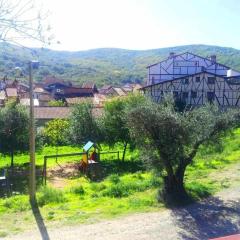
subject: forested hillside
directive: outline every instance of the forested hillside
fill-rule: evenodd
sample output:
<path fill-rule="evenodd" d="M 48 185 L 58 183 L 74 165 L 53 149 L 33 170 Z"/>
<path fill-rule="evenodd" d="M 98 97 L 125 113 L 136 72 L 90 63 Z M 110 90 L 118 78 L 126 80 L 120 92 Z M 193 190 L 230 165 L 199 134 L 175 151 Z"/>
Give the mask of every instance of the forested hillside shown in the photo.
<path fill-rule="evenodd" d="M 181 53 L 188 51 L 205 57 L 213 54 L 217 54 L 217 61 L 227 65 L 237 70 L 240 70 L 240 50 L 231 48 L 203 45 L 191 45 L 157 49 L 149 50 L 129 50 L 112 48 L 96 49 L 84 51 L 71 52 L 65 51 L 57 51 L 46 49 L 26 49 L 18 46 L 2 43 L 0 46 L 0 71 L 2 75 L 14 76 L 14 69 L 19 66 L 26 70 L 27 66 L 27 62 L 31 59 L 38 59 L 41 63 L 41 67 L 35 74 L 37 81 L 41 81 L 44 76 L 49 75 L 54 75 L 64 79 L 67 79 L 79 84 L 85 81 L 93 81 L 99 86 L 106 84 L 113 84 L 118 85 L 126 83 L 142 82 L 146 79 L 147 73 L 146 66 L 160 61 L 168 56 L 169 52 Z"/>

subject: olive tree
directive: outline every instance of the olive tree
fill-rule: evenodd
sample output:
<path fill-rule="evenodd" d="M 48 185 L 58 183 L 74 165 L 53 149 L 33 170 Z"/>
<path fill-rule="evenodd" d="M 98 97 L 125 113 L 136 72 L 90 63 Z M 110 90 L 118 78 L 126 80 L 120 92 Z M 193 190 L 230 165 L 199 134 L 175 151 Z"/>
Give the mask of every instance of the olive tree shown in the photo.
<path fill-rule="evenodd" d="M 161 171 L 164 182 L 164 186 L 161 192 L 161 196 L 164 201 L 168 203 L 174 200 L 179 202 L 187 196 L 184 185 L 184 177 L 187 166 L 193 162 L 198 150 L 201 145 L 214 138 L 218 139 L 225 131 L 230 129 L 236 124 L 236 112 L 232 110 L 226 111 L 222 111 L 213 105 L 207 105 L 187 111 L 180 112 L 175 110 L 173 100 L 168 97 L 162 103 L 158 104 L 148 100 L 128 110 L 128 124 L 131 133 L 144 155 L 147 162 L 158 171 Z"/>

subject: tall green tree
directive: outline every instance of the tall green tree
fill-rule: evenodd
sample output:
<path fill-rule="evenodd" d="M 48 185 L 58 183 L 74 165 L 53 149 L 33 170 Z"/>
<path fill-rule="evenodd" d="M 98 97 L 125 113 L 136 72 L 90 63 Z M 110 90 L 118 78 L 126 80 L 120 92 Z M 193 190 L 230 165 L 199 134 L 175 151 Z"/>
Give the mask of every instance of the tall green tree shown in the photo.
<path fill-rule="evenodd" d="M 127 123 L 126 116 L 127 109 L 131 106 L 135 106 L 136 104 L 140 104 L 143 98 L 143 97 L 137 94 L 133 94 L 123 98 L 114 98 L 110 101 L 106 103 L 104 107 L 103 124 L 105 139 L 104 139 L 106 143 L 110 146 L 114 146 L 117 143 L 122 143 L 123 145 L 123 150 L 122 161 L 124 161 L 127 148 L 129 144 L 131 148 L 132 147 L 134 146 L 134 141 L 132 141 Z"/>
<path fill-rule="evenodd" d="M 97 119 L 93 115 L 93 106 L 90 102 L 86 101 L 81 103 L 74 106 L 71 117 L 70 118 L 70 138 L 71 142 L 75 144 L 80 146 L 84 144 L 88 141 L 90 140 L 96 143 L 102 142 L 101 141 L 102 137 L 101 130 L 99 127 Z"/>
<path fill-rule="evenodd" d="M 18 152 L 22 152 L 27 150 L 29 141 L 29 117 L 24 107 L 15 103 L 16 102 L 11 102 L 5 107 L 0 109 L 0 152 L 3 154 L 11 154 L 11 167 L 13 167 L 14 161 L 14 153 Z"/>
<path fill-rule="evenodd" d="M 184 181 L 185 171 L 188 165 L 192 163 L 198 150 L 201 145 L 213 139 L 219 139 L 223 133 L 235 126 L 238 112 L 232 110 L 226 111 L 219 110 L 216 106 L 208 105 L 188 111 L 180 112 L 175 110 L 173 100 L 168 98 L 160 104 L 154 103 L 147 99 L 144 104 L 137 105 L 130 110 L 128 114 L 128 124 L 132 135 L 135 139 L 144 156 L 147 163 L 162 174 L 164 181 L 164 187 L 161 192 L 161 197 L 165 202 L 170 203 L 173 201 L 181 201 L 187 196 L 184 185 Z"/>
<path fill-rule="evenodd" d="M 126 99 L 122 98 L 115 98 L 105 104 L 103 121 L 105 132 L 105 141 L 109 146 L 113 146 L 117 143 L 122 143 L 124 147 L 123 152 L 122 161 L 124 161 L 126 151 L 127 147 L 130 142 L 130 136 L 128 128 L 124 117 L 126 105 L 127 103 Z"/>

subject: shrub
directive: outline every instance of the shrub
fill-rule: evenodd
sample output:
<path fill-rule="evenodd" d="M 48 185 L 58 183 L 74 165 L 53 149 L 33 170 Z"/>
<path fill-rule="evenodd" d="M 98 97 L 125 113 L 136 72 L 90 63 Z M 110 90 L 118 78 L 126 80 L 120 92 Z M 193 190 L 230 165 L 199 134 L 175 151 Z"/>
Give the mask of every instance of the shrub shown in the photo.
<path fill-rule="evenodd" d="M 4 207 L 9 209 L 15 212 L 20 211 L 24 211 L 30 209 L 30 205 L 27 197 L 19 196 L 15 196 L 10 198 L 9 198 L 4 201 L 3 204 Z"/>
<path fill-rule="evenodd" d="M 118 184 L 120 182 L 120 178 L 118 174 L 112 174 L 112 176 L 111 174 L 109 178 L 110 182 L 112 182 L 114 184 Z"/>
<path fill-rule="evenodd" d="M 43 206 L 50 203 L 57 203 L 64 202 L 66 200 L 62 191 L 60 190 L 49 187 L 42 187 L 40 190 L 38 198 L 38 202 L 39 206 Z"/>
<path fill-rule="evenodd" d="M 91 185 L 91 189 L 96 192 L 99 192 L 105 189 L 106 189 L 106 185 L 102 183 L 92 183 Z"/>
<path fill-rule="evenodd" d="M 73 194 L 84 195 L 85 193 L 85 191 L 82 185 L 78 185 L 80 186 L 75 186 L 71 188 L 71 192 L 75 193 Z"/>
<path fill-rule="evenodd" d="M 130 192 L 129 194 L 129 189 L 127 188 L 125 184 L 119 183 L 115 185 L 109 185 L 111 186 L 107 188 L 107 189 L 103 191 L 102 195 L 105 196 L 117 198 L 120 198 L 129 196 Z"/>

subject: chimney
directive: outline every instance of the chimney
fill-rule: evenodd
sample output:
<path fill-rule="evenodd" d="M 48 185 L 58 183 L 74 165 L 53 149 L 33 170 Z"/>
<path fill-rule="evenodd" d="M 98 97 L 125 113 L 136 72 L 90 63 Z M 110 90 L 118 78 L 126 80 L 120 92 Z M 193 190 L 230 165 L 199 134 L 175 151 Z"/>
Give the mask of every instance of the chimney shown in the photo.
<path fill-rule="evenodd" d="M 216 63 L 216 55 L 212 55 L 211 54 L 210 59 L 212 62 Z"/>
<path fill-rule="evenodd" d="M 169 54 L 169 58 L 173 58 L 175 55 L 175 53 L 174 52 L 170 52 Z"/>

